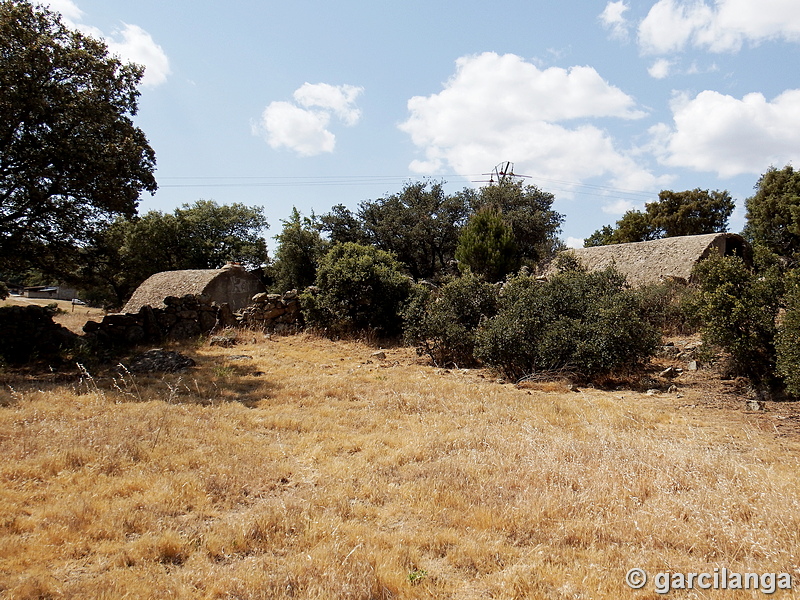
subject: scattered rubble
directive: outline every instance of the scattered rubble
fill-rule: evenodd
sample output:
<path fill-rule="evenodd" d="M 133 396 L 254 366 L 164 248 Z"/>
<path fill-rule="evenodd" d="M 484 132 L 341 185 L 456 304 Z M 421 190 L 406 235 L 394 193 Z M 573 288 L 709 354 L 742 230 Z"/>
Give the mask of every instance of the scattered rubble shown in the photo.
<path fill-rule="evenodd" d="M 144 373 L 165 372 L 169 373 L 180 372 L 184 372 L 188 368 L 196 364 L 193 359 L 178 352 L 165 350 L 161 348 L 155 348 L 147 351 L 132 358 L 128 366 L 128 370 L 135 373 Z"/>

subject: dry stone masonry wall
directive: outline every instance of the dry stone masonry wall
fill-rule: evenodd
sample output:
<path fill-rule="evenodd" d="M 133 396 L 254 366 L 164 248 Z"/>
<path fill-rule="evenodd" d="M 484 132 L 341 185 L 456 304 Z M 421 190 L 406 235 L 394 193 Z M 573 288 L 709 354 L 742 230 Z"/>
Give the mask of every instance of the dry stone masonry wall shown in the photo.
<path fill-rule="evenodd" d="M 282 295 L 262 293 L 253 296 L 253 303 L 238 313 L 239 324 L 250 327 L 261 328 L 278 333 L 289 333 L 298 331 L 302 327 L 300 307 L 297 291 L 293 290 Z"/>
<path fill-rule="evenodd" d="M 210 297 L 204 294 L 196 295 L 189 294 L 182 297 L 170 296 L 164 299 L 165 308 L 142 306 L 137 313 L 106 314 L 101 322 L 88 321 L 83 329 L 87 336 L 103 343 L 128 345 L 161 341 L 165 339 L 187 339 L 226 328 L 243 326 L 278 333 L 289 333 L 298 331 L 303 326 L 297 292 L 291 291 L 282 295 L 261 293 L 254 296 L 250 305 L 235 314 L 227 303 L 219 305 L 211 301 Z"/>

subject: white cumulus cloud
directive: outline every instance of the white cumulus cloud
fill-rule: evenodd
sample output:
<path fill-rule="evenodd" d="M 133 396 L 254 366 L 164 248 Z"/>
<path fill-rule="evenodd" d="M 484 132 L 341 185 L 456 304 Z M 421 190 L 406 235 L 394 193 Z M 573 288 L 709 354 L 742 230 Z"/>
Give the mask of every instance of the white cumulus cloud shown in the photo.
<path fill-rule="evenodd" d="M 171 71 L 168 57 L 162 48 L 156 43 L 148 32 L 136 25 L 124 24 L 123 29 L 111 37 L 107 37 L 106 41 L 111 52 L 119 55 L 124 61 L 139 64 L 145 66 L 145 71 L 142 81 L 143 86 L 153 87 L 165 83 Z"/>
<path fill-rule="evenodd" d="M 652 77 L 656 79 L 663 79 L 667 77 L 670 73 L 672 66 L 672 62 L 666 59 L 661 58 L 655 61 L 652 66 L 648 70 L 648 74 Z"/>
<path fill-rule="evenodd" d="M 81 19 L 84 13 L 72 0 L 50 0 L 41 3 L 53 11 L 60 13 L 64 19 L 72 23 Z"/>
<path fill-rule="evenodd" d="M 779 165 L 800 160 L 800 148 L 797 141 L 800 137 L 800 90 L 788 90 L 769 102 L 761 93 L 751 93 L 740 99 L 713 91 L 705 91 L 692 98 L 680 94 L 672 100 L 673 124 L 658 124 L 649 130 L 654 138 L 654 151 L 662 163 L 674 167 L 686 167 L 698 171 L 715 172 L 722 177 L 762 173 L 770 164 Z"/>
<path fill-rule="evenodd" d="M 604 10 L 599 17 L 602 24 L 611 31 L 612 37 L 620 39 L 627 39 L 629 27 L 629 23 L 625 16 L 625 12 L 630 9 L 624 0 L 618 1 L 612 1 L 608 2 Z"/>
<path fill-rule="evenodd" d="M 625 199 L 618 199 L 601 207 L 602 212 L 613 215 L 622 215 L 628 211 L 633 210 L 637 206 L 632 202 Z"/>
<path fill-rule="evenodd" d="M 705 0 L 660 0 L 653 5 L 648 14 L 639 25 L 638 34 L 640 47 L 645 53 L 662 54 L 682 51 L 688 46 L 705 49 L 714 52 L 737 52 L 746 41 L 755 45 L 767 40 L 800 41 L 800 4 L 795 0 L 716 0 L 711 5 Z"/>
<path fill-rule="evenodd" d="M 294 102 L 276 101 L 269 104 L 264 111 L 260 121 L 253 126 L 254 133 L 263 135 L 273 149 L 287 148 L 302 156 L 312 156 L 335 151 L 335 136 L 329 129 L 331 118 L 335 116 L 347 126 L 354 126 L 359 121 L 361 113 L 355 103 L 364 88 L 348 85 L 336 86 L 324 83 L 314 84 L 306 83 L 293 93 Z"/>
<path fill-rule="evenodd" d="M 142 81 L 142 85 L 148 87 L 155 87 L 165 82 L 171 72 L 169 60 L 162 47 L 155 42 L 150 34 L 137 25 L 123 24 L 122 29 L 113 33 L 109 36 L 97 28 L 82 22 L 85 13 L 71 0 L 48 0 L 42 3 L 52 10 L 61 14 L 65 24 L 87 35 L 104 40 L 112 54 L 116 55 L 125 62 L 132 62 L 146 67 Z"/>
<path fill-rule="evenodd" d="M 342 85 L 336 86 L 324 83 L 316 84 L 304 83 L 293 95 L 294 99 L 302 106 L 309 108 L 315 107 L 331 111 L 348 126 L 354 125 L 360 120 L 361 112 L 355 105 L 358 96 L 362 93 L 364 88 L 350 85 Z"/>
<path fill-rule="evenodd" d="M 513 54 L 500 55 L 489 53 L 462 57 L 456 61 L 456 71 L 439 93 L 411 98 L 408 102 L 409 118 L 400 125 L 425 156 L 411 163 L 410 168 L 418 173 L 433 173 L 447 165 L 463 176 L 485 172 L 503 159 L 515 162 L 517 172 L 578 183 L 591 177 L 608 176 L 616 186 L 634 189 L 647 189 L 657 183 L 651 173 L 637 165 L 631 156 L 617 149 L 611 135 L 588 120 L 604 118 L 636 119 L 644 116 L 633 98 L 605 81 L 591 67 L 553 68 L 543 70 Z"/>

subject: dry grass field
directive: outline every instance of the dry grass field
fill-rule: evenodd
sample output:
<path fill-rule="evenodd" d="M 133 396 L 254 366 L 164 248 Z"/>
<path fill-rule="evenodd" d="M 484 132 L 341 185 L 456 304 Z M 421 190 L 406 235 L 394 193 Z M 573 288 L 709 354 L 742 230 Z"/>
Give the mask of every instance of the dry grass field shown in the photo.
<path fill-rule="evenodd" d="M 250 599 L 285 598 L 367 599 L 448 598 L 626 599 L 660 597 L 650 583 L 637 592 L 625 586 L 625 573 L 634 566 L 650 571 L 711 572 L 716 568 L 745 572 L 789 572 L 800 582 L 800 441 L 785 408 L 750 414 L 722 393 L 712 399 L 708 386 L 677 380 L 682 393 L 650 396 L 633 391 L 568 390 L 557 381 L 524 388 L 500 384 L 486 371 L 441 370 L 426 365 L 408 349 L 387 349 L 385 360 L 372 356 L 375 348 L 355 342 L 333 342 L 307 335 L 273 338 L 246 333 L 237 347 L 220 348 L 198 343 L 179 347 L 199 364 L 184 374 L 154 376 L 98 371 L 82 378 L 7 372 L 0 374 L 0 597 L 11 599 L 56 598 Z M 702 591 L 671 593 L 677 598 L 760 597 L 759 592 Z"/>

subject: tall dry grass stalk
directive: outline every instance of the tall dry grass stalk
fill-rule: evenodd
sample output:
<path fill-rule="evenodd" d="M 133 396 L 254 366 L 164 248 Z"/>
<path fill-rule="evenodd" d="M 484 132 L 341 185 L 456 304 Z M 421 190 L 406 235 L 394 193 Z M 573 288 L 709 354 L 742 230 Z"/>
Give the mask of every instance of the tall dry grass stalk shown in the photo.
<path fill-rule="evenodd" d="M 299 336 L 264 340 L 227 349 L 205 347 L 196 351 L 197 369 L 179 376 L 136 376 L 135 383 L 94 374 L 95 389 L 14 382 L 0 397 L 0 598 L 32 598 L 354 598 L 656 598 L 651 587 L 636 593 L 623 583 L 627 569 L 711 571 L 716 567 L 757 572 L 797 572 L 800 535 L 798 444 L 736 411 L 702 409 L 702 398 L 653 398 L 630 392 L 521 390 L 465 371 L 443 371 L 420 365 L 408 350 L 389 350 L 383 362 L 370 357 L 373 348 Z M 731 597 L 730 591 L 698 593 L 699 598 Z"/>

